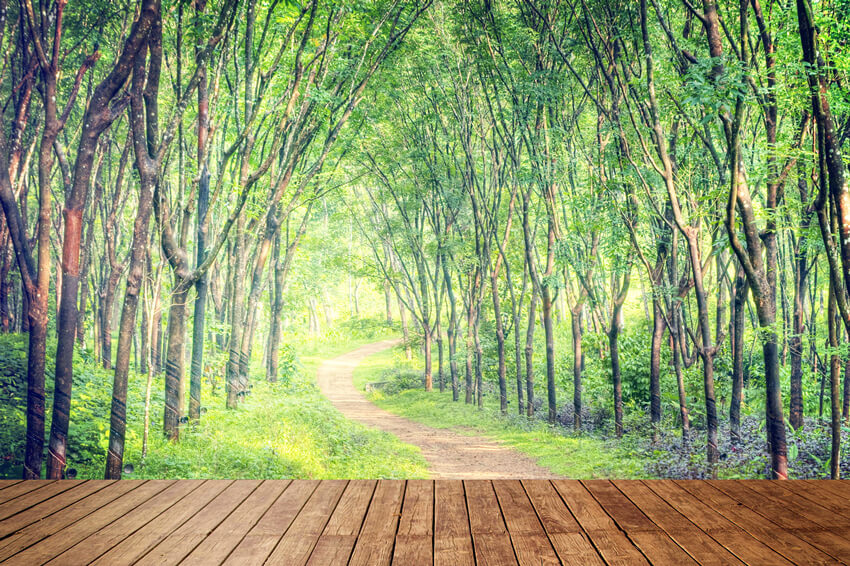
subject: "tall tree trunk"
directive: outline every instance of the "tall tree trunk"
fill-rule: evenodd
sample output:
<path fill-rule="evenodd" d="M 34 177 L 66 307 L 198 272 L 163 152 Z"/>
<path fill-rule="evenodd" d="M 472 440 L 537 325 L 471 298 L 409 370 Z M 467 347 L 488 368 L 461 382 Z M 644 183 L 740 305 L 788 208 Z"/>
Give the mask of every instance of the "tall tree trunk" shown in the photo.
<path fill-rule="evenodd" d="M 106 281 L 103 282 L 103 287 L 99 293 L 100 305 L 99 309 L 100 339 L 101 344 L 100 351 L 102 368 L 107 369 L 112 369 L 112 323 L 115 300 L 115 291 L 118 285 L 121 273 L 111 270 Z"/>
<path fill-rule="evenodd" d="M 165 395 L 163 431 L 167 439 L 176 442 L 179 438 L 179 427 L 184 414 L 185 402 L 185 365 L 186 307 L 189 291 L 188 289 L 172 294 L 167 326 L 167 346 L 165 376 Z"/>
<path fill-rule="evenodd" d="M 498 359 L 498 378 L 500 397 L 500 410 L 503 415 L 507 415 L 507 386 L 506 375 L 505 342 L 504 327 L 501 316 L 501 308 L 498 290 L 497 272 L 494 270 L 490 277 L 494 314 L 494 321 L 496 328 L 497 347 Z"/>
<path fill-rule="evenodd" d="M 473 328 L 473 337 L 475 366 L 475 383 L 476 403 L 479 408 L 483 408 L 483 350 L 480 338 L 480 304 L 476 309 L 475 320 Z"/>
<path fill-rule="evenodd" d="M 449 356 L 449 363 L 451 375 L 452 391 L 452 398 L 455 402 L 459 400 L 459 374 L 457 360 L 457 336 L 459 331 L 458 326 L 458 320 L 456 300 L 451 276 L 447 261 L 444 259 L 441 263 L 445 285 L 447 293 L 449 306 L 449 319 L 448 334 Z"/>
<path fill-rule="evenodd" d="M 229 356 L 226 374 L 226 407 L 233 410 L 237 407 L 239 395 L 239 366 L 241 350 L 243 327 L 244 288 L 243 277 L 247 261 L 245 236 L 242 234 L 244 221 L 240 216 L 237 240 L 238 244 L 234 248 L 234 253 L 231 262 L 231 276 L 232 280 L 231 287 L 231 328 L 229 346 Z"/>
<path fill-rule="evenodd" d="M 432 330 L 429 324 L 423 323 L 424 356 L 425 362 L 425 392 L 431 392 L 433 388 L 432 353 Z"/>
<path fill-rule="evenodd" d="M 129 268 L 120 322 L 110 415 L 110 432 L 106 463 L 105 479 L 120 479 L 122 475 L 126 425 L 126 408 L 130 355 L 130 350 L 135 332 L 136 318 L 139 295 L 143 284 L 147 261 L 149 223 L 152 206 L 153 186 L 148 182 L 142 182 L 134 225 Z M 142 358 L 149 355 L 143 346 Z M 147 370 L 149 383 L 152 375 L 151 369 Z M 149 334 L 148 330 L 144 329 L 145 334 Z"/>
<path fill-rule="evenodd" d="M 534 347 L 535 313 L 538 300 L 537 289 L 535 285 L 532 289 L 531 299 L 529 305 L 526 331 L 525 352 L 526 398 L 527 396 L 527 415 L 530 419 L 534 414 L 534 368 L 533 363 Z"/>
<path fill-rule="evenodd" d="M 736 276 L 734 292 L 732 334 L 731 338 L 732 344 L 732 389 L 730 405 L 730 436 L 734 443 L 740 440 L 740 411 L 744 393 L 744 364 L 743 360 L 744 350 L 744 313 L 747 302 L 747 295 L 749 291 L 749 285 L 743 269 L 739 267 Z"/>
<path fill-rule="evenodd" d="M 804 331 L 804 305 L 807 288 L 809 266 L 807 233 L 810 225 L 812 210 L 808 208 L 803 210 L 800 225 L 800 235 L 794 250 L 794 279 L 795 287 L 793 313 L 793 330 L 788 344 L 791 360 L 789 422 L 795 430 L 800 428 L 803 424 L 803 416 L 804 410 L 802 376 L 802 335 Z M 802 203 L 808 203 L 807 183 L 801 165 L 799 171 L 798 186 Z"/>
<path fill-rule="evenodd" d="M 275 237 L 273 253 L 275 259 L 273 281 L 273 289 L 271 307 L 271 316 L 268 341 L 268 355 L 266 377 L 269 382 L 276 382 L 279 374 L 279 358 L 280 340 L 282 332 L 283 285 L 281 265 L 282 259 L 280 256 L 280 243 L 281 235 L 279 230 Z"/>
<path fill-rule="evenodd" d="M 474 400 L 474 386 L 473 359 L 474 351 L 472 334 L 474 325 L 474 319 L 472 307 L 472 298 L 470 293 L 469 303 L 467 306 L 467 323 L 465 345 L 465 404 L 472 404 Z"/>
<path fill-rule="evenodd" d="M 703 364 L 703 379 L 707 429 L 707 461 L 713 465 L 719 461 L 718 438 L 718 425 L 714 381 L 714 356 L 707 301 L 703 281 L 703 275 L 700 260 L 697 236 L 695 232 L 687 232 L 690 260 L 695 283 L 694 288 L 698 306 L 698 319 L 702 342 L 700 353 Z"/>
<path fill-rule="evenodd" d="M 613 390 L 615 425 L 615 433 L 618 438 L 622 437 L 623 433 L 623 408 L 622 389 L 618 342 L 619 334 L 619 322 L 616 317 L 618 315 L 612 315 L 611 325 L 608 337 L 609 339 L 609 349 L 611 360 L 611 366 Z M 615 312 L 620 309 L 615 308 Z"/>
<path fill-rule="evenodd" d="M 576 433 L 581 433 L 582 417 L 582 378 L 583 362 L 582 339 L 582 314 L 584 306 L 584 302 L 580 300 L 570 309 L 571 315 L 572 347 L 573 353 L 573 379 L 574 393 L 573 406 L 574 414 L 573 425 Z"/>
<path fill-rule="evenodd" d="M 445 390 L 444 352 L 444 342 L 443 338 L 442 321 L 441 323 L 442 316 L 439 309 L 436 320 L 436 339 L 438 351 L 438 382 L 439 390 L 442 394 Z"/>
<path fill-rule="evenodd" d="M 841 417 L 840 396 L 840 375 L 841 361 L 837 351 L 839 345 L 838 334 L 839 323 L 837 319 L 836 290 L 830 279 L 828 309 L 828 324 L 829 344 L 832 351 L 830 355 L 830 385 L 831 411 L 831 431 L 832 435 L 830 467 L 830 479 L 839 479 L 840 475 Z"/>
<path fill-rule="evenodd" d="M 661 301 L 653 290 L 652 308 L 653 316 L 653 323 L 651 339 L 650 366 L 650 418 L 653 442 L 657 441 L 660 426 L 662 409 L 661 402 L 660 382 L 661 352 L 665 325 Z"/>
<path fill-rule="evenodd" d="M 391 288 L 390 284 L 386 281 L 384 281 L 383 286 L 384 294 L 386 309 L 386 324 L 391 325 L 393 321 L 391 299 Z"/>
<path fill-rule="evenodd" d="M 557 415 L 557 406 L 555 382 L 554 345 L 554 332 L 552 316 L 552 302 L 551 291 L 547 285 L 542 285 L 541 295 L 542 299 L 543 322 L 546 346 L 546 362 L 547 384 L 548 412 L 548 421 L 552 424 L 556 423 Z"/>
<path fill-rule="evenodd" d="M 206 155 L 206 147 L 209 130 L 209 101 L 207 89 L 206 69 L 202 67 L 198 85 L 198 119 L 197 161 L 200 168 L 198 188 L 195 247 L 196 251 L 196 265 L 201 265 L 207 257 L 206 243 L 208 230 L 207 219 L 210 195 L 210 177 Z M 195 284 L 195 298 L 193 316 L 192 355 L 191 353 L 189 419 L 194 422 L 200 420 L 201 396 L 201 383 L 203 375 L 203 368 L 206 306 L 208 291 L 208 273 L 204 272 Z M 204 11 L 206 0 L 195 2 L 196 9 L 200 14 Z"/>

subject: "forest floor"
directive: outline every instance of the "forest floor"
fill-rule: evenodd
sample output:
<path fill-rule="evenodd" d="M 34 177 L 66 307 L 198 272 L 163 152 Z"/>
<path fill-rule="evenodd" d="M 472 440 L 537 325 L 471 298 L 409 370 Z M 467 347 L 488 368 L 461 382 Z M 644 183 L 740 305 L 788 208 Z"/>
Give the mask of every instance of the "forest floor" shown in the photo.
<path fill-rule="evenodd" d="M 345 417 L 392 434 L 404 442 L 419 447 L 428 465 L 429 474 L 435 478 L 545 478 L 560 477 L 538 465 L 530 458 L 510 448 L 490 439 L 458 433 L 450 430 L 433 428 L 392 414 L 371 403 L 353 384 L 354 369 L 366 358 L 394 346 L 398 340 L 385 340 L 366 345 L 323 363 L 318 369 L 317 379 L 320 390 Z"/>

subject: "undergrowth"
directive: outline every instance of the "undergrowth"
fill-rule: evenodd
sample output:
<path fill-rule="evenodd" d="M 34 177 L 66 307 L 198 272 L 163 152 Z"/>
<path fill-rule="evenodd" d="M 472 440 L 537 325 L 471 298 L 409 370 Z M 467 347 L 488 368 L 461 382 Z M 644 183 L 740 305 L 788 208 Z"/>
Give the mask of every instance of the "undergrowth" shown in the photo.
<path fill-rule="evenodd" d="M 285 342 L 278 383 L 266 383 L 260 359 L 254 360 L 253 388 L 237 410 L 225 410 L 223 379 L 219 373 L 224 355 L 214 350 L 207 355 L 208 372 L 202 388 L 203 415 L 199 425 L 182 425 L 179 444 L 166 441 L 162 435 L 163 379 L 159 375 L 153 383 L 149 453 L 141 459 L 145 377 L 131 371 L 127 403 L 128 416 L 125 460 L 134 470 L 126 478 L 383 478 L 428 477 L 425 462 L 418 450 L 389 435 L 347 420 L 320 393 L 315 383 L 315 373 L 322 360 L 391 334 L 395 331 L 374 321 L 357 321 L 318 336 Z M 86 350 L 76 353 L 69 439 L 68 469 L 74 469 L 78 478 L 103 478 L 111 396 L 112 372 L 101 368 Z M 0 478 L 20 478 L 24 448 L 27 337 L 22 335 L 0 335 Z M 48 416 L 52 397 L 53 347 L 48 346 Z"/>

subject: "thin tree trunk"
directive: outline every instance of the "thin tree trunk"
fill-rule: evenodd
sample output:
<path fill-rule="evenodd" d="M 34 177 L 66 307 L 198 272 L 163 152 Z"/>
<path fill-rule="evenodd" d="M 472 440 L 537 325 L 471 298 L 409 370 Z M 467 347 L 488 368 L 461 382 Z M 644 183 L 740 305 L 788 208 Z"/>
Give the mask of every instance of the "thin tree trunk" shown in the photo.
<path fill-rule="evenodd" d="M 393 321 L 391 299 L 391 288 L 388 282 L 384 281 L 383 285 L 385 301 L 386 309 L 386 324 L 391 325 Z"/>
<path fill-rule="evenodd" d="M 840 475 L 841 416 L 840 381 L 840 374 L 841 362 L 837 351 L 839 345 L 836 297 L 836 289 L 830 279 L 828 310 L 828 325 L 829 343 L 832 350 L 830 357 L 830 385 L 831 411 L 831 435 L 832 439 L 831 446 L 830 473 L 831 479 L 839 479 Z"/>
<path fill-rule="evenodd" d="M 552 316 L 552 300 L 550 290 L 547 285 L 543 285 L 541 293 L 542 297 L 542 303 L 543 321 L 546 345 L 547 396 L 548 398 L 548 421 L 552 424 L 556 423 L 557 415 L 557 407 L 555 381 L 554 348 L 554 332 Z"/>
<path fill-rule="evenodd" d="M 244 221 L 240 215 L 237 240 L 231 264 L 231 312 L 230 316 L 231 322 L 231 328 L 229 344 L 229 357 L 226 374 L 226 408 L 234 409 L 238 406 L 239 392 L 239 366 L 243 328 L 243 313 L 244 293 L 243 276 L 247 261 L 245 249 L 246 245 L 245 238 L 242 234 Z"/>
<path fill-rule="evenodd" d="M 732 389 L 730 405 L 730 435 L 733 442 L 740 440 L 740 411 L 744 393 L 744 311 L 746 307 L 749 285 L 743 269 L 739 267 L 735 280 L 732 333 L 731 339 L 732 343 Z"/>
<path fill-rule="evenodd" d="M 573 377 L 574 395 L 573 404 L 574 414 L 573 425 L 576 433 L 581 433 L 582 417 L 582 378 L 583 362 L 582 339 L 582 323 L 581 319 L 584 305 L 583 301 L 579 301 L 570 311 L 571 315 L 572 346 L 573 352 Z"/>
<path fill-rule="evenodd" d="M 664 331 L 666 326 L 664 320 L 661 301 L 653 291 L 652 307 L 653 321 L 651 340 L 650 365 L 650 418 L 653 442 L 657 442 L 662 413 L 660 385 L 661 351 Z"/>
<path fill-rule="evenodd" d="M 525 347 L 525 363 L 527 410 L 527 417 L 532 418 L 534 414 L 534 368 L 533 364 L 534 344 L 535 316 L 536 306 L 538 299 L 537 288 L 533 287 L 528 313 Z"/>
<path fill-rule="evenodd" d="M 432 330 L 428 324 L 423 324 L 424 355 L 425 363 L 425 392 L 431 392 L 433 388 L 432 356 Z"/>
<path fill-rule="evenodd" d="M 148 235 L 153 194 L 152 179 L 147 179 L 143 176 L 134 226 L 129 269 L 127 278 L 125 296 L 120 320 L 116 362 L 113 380 L 113 386 L 110 416 L 110 431 L 105 474 L 105 479 L 120 479 L 122 475 L 126 425 L 126 409 L 129 369 L 130 351 L 135 331 L 139 294 L 143 285 L 147 261 Z M 148 388 L 151 380 L 149 367 Z"/>
<path fill-rule="evenodd" d="M 496 328 L 498 363 L 498 378 L 500 397 L 500 410 L 503 415 L 507 415 L 507 386 L 506 373 L 505 342 L 504 327 L 501 316 L 501 308 L 498 290 L 497 272 L 494 272 L 491 276 L 491 289 L 494 313 L 494 321 Z"/>

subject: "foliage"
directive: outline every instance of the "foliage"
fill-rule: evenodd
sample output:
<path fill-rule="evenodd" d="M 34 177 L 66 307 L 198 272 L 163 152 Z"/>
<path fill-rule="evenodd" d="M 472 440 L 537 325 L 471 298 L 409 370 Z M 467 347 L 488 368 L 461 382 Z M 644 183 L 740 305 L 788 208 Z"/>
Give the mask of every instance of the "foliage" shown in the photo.
<path fill-rule="evenodd" d="M 183 425 L 180 444 L 169 443 L 162 435 L 161 415 L 156 408 L 162 406 L 162 376 L 155 379 L 149 452 L 145 460 L 141 459 L 145 377 L 132 372 L 128 393 L 128 425 L 125 461 L 135 469 L 127 478 L 401 478 L 426 476 L 425 464 L 417 449 L 401 443 L 390 435 L 348 421 L 318 392 L 314 378 L 319 358 L 310 358 L 302 365 L 293 347 L 288 346 L 289 360 L 278 384 L 257 379 L 249 397 L 236 411 L 224 409 L 221 388 L 215 394 L 204 388 L 203 406 L 207 409 L 199 425 Z M 68 467 L 76 470 L 78 478 L 102 478 L 109 432 L 108 423 L 101 415 L 108 415 L 111 396 L 111 373 L 79 356 L 76 360 L 68 461 Z M 0 405 L 0 458 L 0 477 L 19 477 L 22 463 L 26 400 L 18 390 L 25 377 L 26 336 L 0 334 L 0 366 L 3 399 Z M 333 355 L 362 342 L 338 343 L 321 355 Z"/>

